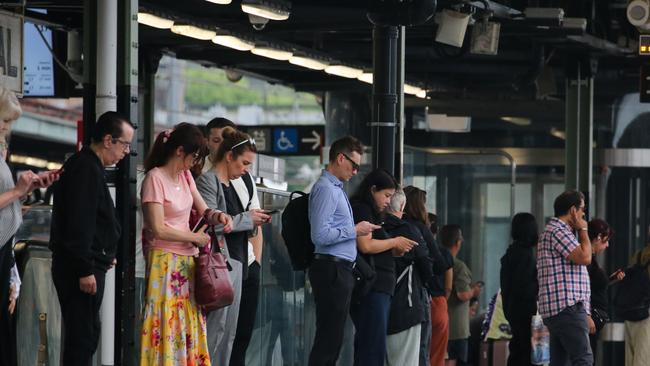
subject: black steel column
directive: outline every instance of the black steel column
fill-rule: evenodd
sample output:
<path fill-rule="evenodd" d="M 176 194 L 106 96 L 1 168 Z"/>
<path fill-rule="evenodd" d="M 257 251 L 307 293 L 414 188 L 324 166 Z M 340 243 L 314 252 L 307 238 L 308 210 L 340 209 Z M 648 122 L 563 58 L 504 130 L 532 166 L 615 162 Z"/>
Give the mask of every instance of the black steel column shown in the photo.
<path fill-rule="evenodd" d="M 135 269 L 136 209 L 136 162 L 140 145 L 136 136 L 131 147 L 131 154 L 126 156 L 118 165 L 118 170 L 115 184 L 116 188 L 116 206 L 122 228 L 122 234 L 118 245 L 116 274 L 115 355 L 115 364 L 125 366 L 138 364 L 138 351 L 135 346 L 136 329 Z M 138 128 L 138 25 L 137 21 L 138 0 L 123 0 L 118 3 L 118 40 L 117 47 L 118 71 L 117 82 L 117 110 L 128 118 Z"/>
<path fill-rule="evenodd" d="M 395 149 L 397 118 L 397 111 L 398 95 L 397 91 L 398 57 L 398 38 L 399 32 L 397 26 L 387 26 L 375 24 L 373 31 L 373 110 L 372 121 L 370 122 L 372 151 L 372 168 L 384 168 L 392 174 L 395 172 Z"/>
<path fill-rule="evenodd" d="M 593 179 L 593 106 L 594 76 L 596 68 L 596 62 L 587 57 L 575 58 L 568 61 L 567 70 L 565 109 L 566 113 L 566 133 L 565 152 L 566 158 L 565 175 L 566 189 L 577 189 L 585 194 L 585 202 L 590 212 L 589 206 Z"/>
<path fill-rule="evenodd" d="M 83 118 L 83 146 L 89 146 L 93 128 L 96 121 L 95 94 L 96 96 L 96 49 L 95 44 L 97 36 L 97 5 L 95 0 L 84 0 L 83 27 Z"/>

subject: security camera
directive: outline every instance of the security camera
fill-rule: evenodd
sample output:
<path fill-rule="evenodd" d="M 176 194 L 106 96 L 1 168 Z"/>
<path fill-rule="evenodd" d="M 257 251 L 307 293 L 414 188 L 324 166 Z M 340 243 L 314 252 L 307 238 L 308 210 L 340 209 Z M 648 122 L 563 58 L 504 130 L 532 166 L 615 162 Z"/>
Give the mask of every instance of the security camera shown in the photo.
<path fill-rule="evenodd" d="M 255 30 L 260 31 L 264 29 L 269 20 L 269 19 L 251 14 L 248 14 L 249 20 L 252 26 Z"/>
<path fill-rule="evenodd" d="M 627 10 L 626 12 L 628 21 L 633 25 L 637 27 L 647 28 L 647 24 L 650 23 L 650 0 L 631 0 L 627 6 Z"/>

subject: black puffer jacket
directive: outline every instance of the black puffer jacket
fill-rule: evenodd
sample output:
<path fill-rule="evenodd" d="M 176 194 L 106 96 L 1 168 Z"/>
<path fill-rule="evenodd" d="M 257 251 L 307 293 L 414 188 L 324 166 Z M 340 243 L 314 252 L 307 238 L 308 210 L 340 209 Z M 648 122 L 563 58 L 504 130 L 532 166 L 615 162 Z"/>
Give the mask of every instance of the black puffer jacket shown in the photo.
<path fill-rule="evenodd" d="M 536 259 L 534 255 L 534 247 L 514 241 L 508 248 L 505 255 L 501 259 L 501 263 L 500 280 L 504 314 L 509 321 L 525 319 L 534 315 L 537 311 L 537 307 L 536 303 L 537 299 L 538 287 L 536 265 Z"/>
<path fill-rule="evenodd" d="M 419 230 L 413 225 L 392 215 L 386 215 L 383 227 L 392 237 L 403 236 L 419 243 L 403 257 L 394 258 L 397 282 L 391 304 L 388 326 L 388 334 L 395 334 L 425 321 L 425 311 L 427 310 L 426 293 L 423 283 L 423 278 L 429 278 L 433 277 L 432 268 L 432 263 L 429 257 L 427 245 Z"/>

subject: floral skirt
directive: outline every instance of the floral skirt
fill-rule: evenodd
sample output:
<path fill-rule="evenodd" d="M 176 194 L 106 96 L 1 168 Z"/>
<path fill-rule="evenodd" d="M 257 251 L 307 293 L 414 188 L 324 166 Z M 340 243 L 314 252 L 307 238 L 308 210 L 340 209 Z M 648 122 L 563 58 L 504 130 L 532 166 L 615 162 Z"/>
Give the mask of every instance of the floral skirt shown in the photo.
<path fill-rule="evenodd" d="M 155 249 L 151 249 L 147 255 L 147 281 L 141 337 L 141 347 L 140 366 L 211 366 L 207 342 L 205 316 L 195 301 L 193 292 L 194 280 L 194 258 L 190 256 L 183 256 Z"/>

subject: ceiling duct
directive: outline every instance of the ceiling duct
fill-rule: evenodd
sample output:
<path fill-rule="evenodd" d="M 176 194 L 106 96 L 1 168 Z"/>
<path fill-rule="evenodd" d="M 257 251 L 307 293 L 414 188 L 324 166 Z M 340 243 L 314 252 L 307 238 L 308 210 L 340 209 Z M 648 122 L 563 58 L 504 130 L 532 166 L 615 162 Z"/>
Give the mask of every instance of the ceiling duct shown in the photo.
<path fill-rule="evenodd" d="M 436 10 L 437 0 L 370 0 L 367 17 L 373 24 L 388 25 L 417 25 L 425 23 L 434 15 Z"/>

